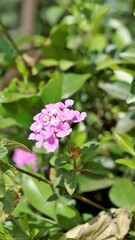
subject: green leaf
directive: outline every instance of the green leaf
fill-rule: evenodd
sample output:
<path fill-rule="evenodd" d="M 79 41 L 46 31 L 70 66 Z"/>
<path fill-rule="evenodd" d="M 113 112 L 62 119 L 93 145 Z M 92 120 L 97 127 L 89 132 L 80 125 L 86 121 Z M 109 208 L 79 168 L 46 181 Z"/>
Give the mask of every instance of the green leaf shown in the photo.
<path fill-rule="evenodd" d="M 56 207 L 56 212 L 58 221 L 62 228 L 66 229 L 67 230 L 68 230 L 80 224 L 81 224 L 82 221 L 79 213 L 75 208 L 76 207 L 69 206 L 61 201 L 60 199 L 58 202 L 57 200 Z"/>
<path fill-rule="evenodd" d="M 123 134 L 117 133 L 115 131 L 114 136 L 114 137 L 117 142 L 122 149 L 132 155 L 135 156 L 135 152 L 133 144 L 131 137 L 126 134 Z"/>
<path fill-rule="evenodd" d="M 102 163 L 96 162 L 90 159 L 91 160 L 87 162 L 84 166 L 82 170 L 82 171 L 83 174 L 92 175 L 90 176 L 95 175 L 103 175 L 103 176 L 107 175 L 108 172 L 109 171 L 100 164 Z"/>
<path fill-rule="evenodd" d="M 131 46 L 127 51 L 123 52 L 120 53 L 120 57 L 132 63 L 132 64 L 135 63 L 135 47 L 133 46 Z"/>
<path fill-rule="evenodd" d="M 89 177 L 81 174 L 79 175 L 78 176 L 78 184 L 80 192 L 90 192 L 98 190 L 107 188 L 113 185 L 115 180 L 114 179 L 110 179 L 107 177 Z"/>
<path fill-rule="evenodd" d="M 83 162 L 87 162 L 88 160 L 88 163 L 91 157 L 96 151 L 99 146 L 99 143 L 95 141 L 90 141 L 86 143 L 82 146 L 83 161 Z"/>
<path fill-rule="evenodd" d="M 14 240 L 14 237 L 13 239 L 9 232 L 5 229 L 4 228 L 1 223 L 0 225 L 0 239 L 3 240 Z M 27 239 L 26 238 L 26 240 L 27 240 Z"/>
<path fill-rule="evenodd" d="M 18 184 L 17 185 L 14 179 L 16 175 L 19 172 L 12 166 L 2 161 L 0 161 L 0 200 L 1 204 L 0 213 L 0 222 L 4 221 L 7 216 L 8 218 L 8 215 L 12 213 L 12 212 L 16 206 L 19 200 L 20 195 L 19 191 L 20 187 Z"/>
<path fill-rule="evenodd" d="M 12 52 L 13 52 L 8 42 L 4 40 L 4 39 L 0 37 L 0 52 L 3 52 L 4 53 L 6 58 L 11 58 Z"/>
<path fill-rule="evenodd" d="M 32 96 L 32 97 L 20 99 L 20 100 L 14 102 L 2 104 L 4 115 L 5 117 L 9 117 L 10 118 L 15 119 L 16 122 L 26 129 L 30 126 L 33 120 L 33 116 L 37 113 L 37 104 L 39 107 L 39 103 L 42 107 L 42 104 L 41 99 L 37 96 Z"/>
<path fill-rule="evenodd" d="M 62 99 L 68 98 L 78 91 L 88 79 L 92 75 L 88 74 L 79 74 L 71 73 L 68 73 L 64 74 L 63 84 L 62 93 Z"/>
<path fill-rule="evenodd" d="M 47 83 L 43 89 L 40 94 L 40 96 L 44 104 L 53 103 L 57 102 L 61 100 L 62 89 L 63 77 L 64 76 L 60 75 L 57 77 L 52 79 Z"/>
<path fill-rule="evenodd" d="M 47 67 L 48 68 L 49 67 L 53 67 L 58 65 L 58 61 L 54 59 L 42 59 L 44 60 L 40 60 L 36 65 L 34 65 L 32 69 L 32 73 L 33 75 L 37 75 L 41 70 Z"/>
<path fill-rule="evenodd" d="M 0 159 L 1 159 L 7 155 L 8 151 L 6 147 L 2 146 L 0 146 Z"/>
<path fill-rule="evenodd" d="M 116 163 L 124 165 L 132 169 L 135 169 L 135 160 L 133 159 L 119 159 L 115 160 Z"/>
<path fill-rule="evenodd" d="M 77 180 L 75 171 L 71 171 L 73 170 L 69 171 L 64 175 L 64 184 L 67 191 L 70 195 L 72 195 L 76 188 L 77 184 Z"/>
<path fill-rule="evenodd" d="M 128 104 L 135 102 L 135 78 L 134 78 L 131 84 L 130 93 L 128 98 L 127 101 Z"/>
<path fill-rule="evenodd" d="M 16 126 L 20 126 L 19 123 L 16 122 L 15 119 L 10 118 L 6 117 L 2 117 L 1 115 L 0 120 L 0 129 L 11 127 Z"/>
<path fill-rule="evenodd" d="M 4 141 L 4 139 L 0 141 L 0 146 L 3 146 L 1 147 L 6 146 L 8 148 L 13 148 L 11 149 L 18 148 L 22 149 L 29 152 L 30 152 L 30 149 L 28 147 L 21 143 L 13 141 L 6 139 Z"/>
<path fill-rule="evenodd" d="M 99 86 L 100 88 L 112 96 L 119 99 L 126 100 L 128 96 L 130 90 L 130 86 L 129 83 L 122 81 L 115 81 L 117 82 L 104 83 L 100 83 Z"/>
<path fill-rule="evenodd" d="M 117 66 L 117 64 L 121 64 L 125 61 L 124 60 L 114 59 L 110 58 L 107 54 L 107 57 L 106 54 L 102 60 L 102 57 L 96 68 L 97 72 L 98 71 L 108 68 L 111 68 L 115 66 Z"/>
<path fill-rule="evenodd" d="M 48 216 L 53 219 L 56 220 L 55 206 L 55 202 L 48 202 L 47 200 L 54 194 L 52 188 L 47 184 L 39 181 L 28 176 L 23 176 L 23 190 L 25 195 L 32 206 L 39 211 L 47 216 Z"/>
<path fill-rule="evenodd" d="M 62 15 L 64 11 L 64 8 L 60 6 L 56 5 L 55 5 L 48 7 L 46 11 L 44 13 L 44 10 L 42 15 L 43 19 L 46 18 L 50 25 L 52 25 L 56 24 L 59 19 Z"/>
<path fill-rule="evenodd" d="M 128 211 L 131 211 L 133 206 L 135 203 L 135 188 L 131 180 L 126 178 L 124 179 L 120 179 L 116 182 L 114 186 L 113 185 L 109 192 L 109 197 L 113 204 L 114 204 L 118 207 L 123 207 L 128 209 Z"/>

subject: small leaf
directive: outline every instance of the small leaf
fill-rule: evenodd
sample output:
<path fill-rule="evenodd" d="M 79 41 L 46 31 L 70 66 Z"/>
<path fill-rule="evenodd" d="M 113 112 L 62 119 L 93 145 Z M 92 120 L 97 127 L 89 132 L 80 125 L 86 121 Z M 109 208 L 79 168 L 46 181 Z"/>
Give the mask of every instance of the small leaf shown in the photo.
<path fill-rule="evenodd" d="M 123 134 L 117 133 L 115 131 L 114 136 L 114 137 L 121 148 L 125 151 L 134 156 L 135 156 L 135 152 L 133 144 L 131 137 L 130 138 L 127 134 Z"/>
<path fill-rule="evenodd" d="M 75 171 L 69 171 L 65 174 L 64 178 L 65 176 L 64 184 L 67 191 L 70 195 L 72 195 L 76 188 L 77 184 L 77 180 Z"/>
<path fill-rule="evenodd" d="M 79 74 L 71 73 L 68 73 L 64 74 L 63 84 L 62 93 L 62 99 L 68 98 L 78 91 L 88 79 L 91 75 L 89 74 Z"/>

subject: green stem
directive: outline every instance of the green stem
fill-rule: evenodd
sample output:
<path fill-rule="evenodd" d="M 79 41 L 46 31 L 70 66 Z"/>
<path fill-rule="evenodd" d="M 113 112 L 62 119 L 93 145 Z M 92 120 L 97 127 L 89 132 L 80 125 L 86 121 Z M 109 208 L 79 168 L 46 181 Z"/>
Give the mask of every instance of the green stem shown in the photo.
<path fill-rule="evenodd" d="M 52 182 L 47 179 L 43 178 L 38 176 L 23 169 L 16 167 L 15 167 L 18 171 L 22 173 L 32 177 L 38 180 L 39 181 L 46 183 L 50 185 L 53 185 Z"/>
<path fill-rule="evenodd" d="M 74 171 L 78 170 L 77 169 L 76 159 L 73 159 Z"/>
<path fill-rule="evenodd" d="M 80 200 L 92 206 L 101 210 L 108 211 L 107 209 L 100 205 L 88 199 L 83 196 L 80 195 L 76 193 L 72 193 L 74 194 L 71 196 L 75 197 L 75 198 Z"/>
<path fill-rule="evenodd" d="M 86 203 L 92 206 L 101 210 L 108 211 L 107 209 L 100 205 L 88 199 L 87 198 L 76 193 L 72 193 L 74 194 L 72 196 L 77 199 L 81 200 L 81 201 Z M 46 183 L 52 186 L 53 186 L 53 183 L 47 179 L 40 177 L 36 175 L 25 170 L 21 169 L 17 167 L 15 167 L 18 171 L 22 173 L 32 177 L 38 180 L 39 181 Z"/>

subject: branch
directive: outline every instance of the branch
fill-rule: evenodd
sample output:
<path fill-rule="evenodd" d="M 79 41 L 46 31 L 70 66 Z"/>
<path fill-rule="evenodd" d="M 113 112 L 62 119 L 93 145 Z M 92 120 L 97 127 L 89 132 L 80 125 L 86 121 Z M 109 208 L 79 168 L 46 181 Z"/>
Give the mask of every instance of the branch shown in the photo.
<path fill-rule="evenodd" d="M 74 194 L 72 196 L 77 199 L 81 200 L 81 201 L 86 203 L 92 206 L 101 210 L 108 211 L 107 209 L 100 205 L 88 199 L 87 198 L 76 193 L 72 193 Z M 21 169 L 17 167 L 15 167 L 18 171 L 34 178 L 38 180 L 39 181 L 46 183 L 52 186 L 53 186 L 53 183 L 47 179 L 40 177 L 36 175 L 25 170 Z"/>
<path fill-rule="evenodd" d="M 39 181 L 46 183 L 50 185 L 53 185 L 52 182 L 47 179 L 43 178 L 38 176 L 23 169 L 21 169 L 17 167 L 14 166 L 18 171 L 22 173 L 32 177 L 38 180 Z"/>

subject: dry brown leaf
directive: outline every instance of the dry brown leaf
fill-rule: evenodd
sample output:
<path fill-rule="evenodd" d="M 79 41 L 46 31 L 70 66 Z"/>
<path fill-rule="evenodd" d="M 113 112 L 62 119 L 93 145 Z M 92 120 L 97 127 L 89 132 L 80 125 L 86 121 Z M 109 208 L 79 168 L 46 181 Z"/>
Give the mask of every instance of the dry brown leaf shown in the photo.
<path fill-rule="evenodd" d="M 128 232 L 130 227 L 131 219 L 130 220 L 129 215 L 126 210 L 127 209 L 121 208 L 115 210 L 113 214 L 105 212 L 101 212 L 98 216 L 94 218 L 90 221 L 84 224 L 78 226 L 72 229 L 62 236 L 59 240 L 65 240 L 68 238 L 75 238 L 81 240 L 123 240 L 126 235 Z"/>

